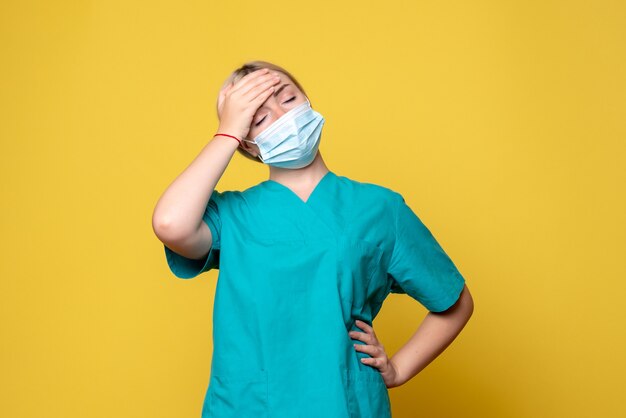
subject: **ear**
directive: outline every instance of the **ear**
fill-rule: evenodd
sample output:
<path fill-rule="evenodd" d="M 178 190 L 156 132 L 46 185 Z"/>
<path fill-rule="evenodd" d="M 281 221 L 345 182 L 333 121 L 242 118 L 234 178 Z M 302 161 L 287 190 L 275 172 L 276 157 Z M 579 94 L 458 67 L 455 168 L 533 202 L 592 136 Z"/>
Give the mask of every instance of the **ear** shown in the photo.
<path fill-rule="evenodd" d="M 241 146 L 244 150 L 244 152 L 246 152 L 252 156 L 252 157 L 257 158 L 259 154 L 256 149 L 250 146 L 248 142 L 244 141 L 242 141 L 242 146 Z M 249 138 L 244 138 L 247 139 Z"/>

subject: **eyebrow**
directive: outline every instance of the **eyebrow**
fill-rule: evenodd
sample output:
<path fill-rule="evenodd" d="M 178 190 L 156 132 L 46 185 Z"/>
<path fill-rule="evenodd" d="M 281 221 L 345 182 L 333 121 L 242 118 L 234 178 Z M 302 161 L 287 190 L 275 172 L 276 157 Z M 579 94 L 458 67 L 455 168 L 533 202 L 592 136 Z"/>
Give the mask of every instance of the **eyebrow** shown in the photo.
<path fill-rule="evenodd" d="M 290 86 L 290 84 L 286 83 L 282 85 L 273 93 L 273 96 L 277 96 L 285 87 Z M 257 112 L 262 109 L 266 107 L 266 106 L 262 105 L 264 106 L 260 106 L 257 110 Z"/>
<path fill-rule="evenodd" d="M 284 84 L 275 91 L 273 95 L 275 97 L 286 87 L 290 85 L 286 83 L 287 84 Z"/>

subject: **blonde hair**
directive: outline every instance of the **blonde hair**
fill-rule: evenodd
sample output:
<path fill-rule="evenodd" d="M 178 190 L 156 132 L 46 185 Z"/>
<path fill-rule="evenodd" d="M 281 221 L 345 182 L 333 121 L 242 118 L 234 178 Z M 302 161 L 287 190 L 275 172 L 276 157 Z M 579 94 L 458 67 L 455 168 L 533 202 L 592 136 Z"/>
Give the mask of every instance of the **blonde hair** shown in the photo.
<path fill-rule="evenodd" d="M 231 83 L 235 83 L 248 74 L 260 69 L 265 68 L 283 73 L 295 84 L 298 89 L 308 97 L 304 89 L 292 74 L 282 67 L 266 61 L 258 60 L 250 61 L 243 64 L 243 65 L 232 72 L 223 84 L 220 90 Z M 237 147 L 237 151 L 246 158 L 256 162 L 262 163 L 259 159 L 251 155 L 241 147 Z M 216 112 L 217 110 L 217 102 L 216 104 Z M 243 139 L 249 139 L 248 137 Z"/>

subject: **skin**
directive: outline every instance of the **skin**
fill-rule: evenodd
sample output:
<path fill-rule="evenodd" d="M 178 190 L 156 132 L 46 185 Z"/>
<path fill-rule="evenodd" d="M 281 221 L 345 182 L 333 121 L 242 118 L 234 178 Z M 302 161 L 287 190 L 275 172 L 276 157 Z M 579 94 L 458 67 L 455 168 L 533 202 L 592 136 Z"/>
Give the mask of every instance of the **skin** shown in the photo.
<path fill-rule="evenodd" d="M 379 370 L 387 387 L 391 388 L 399 386 L 407 382 L 422 370 L 444 351 L 459 334 L 473 313 L 473 300 L 468 289 L 465 285 L 456 303 L 446 311 L 440 312 L 429 312 L 410 339 L 390 359 L 386 353 L 383 345 L 377 338 L 373 328 L 360 320 L 356 320 L 356 325 L 364 332 L 352 331 L 348 332 L 351 338 L 362 341 L 367 344 L 354 344 L 355 350 L 369 354 L 373 358 L 363 358 L 362 362 Z"/>
<path fill-rule="evenodd" d="M 271 79 L 271 86 L 276 87 L 255 112 L 246 134 L 238 138 L 249 138 L 250 140 L 243 140 L 241 147 L 252 156 L 256 158 L 259 154 L 259 147 L 251 142 L 255 137 L 288 111 L 305 102 L 307 97 L 291 80 L 288 76 L 278 71 L 270 70 L 269 75 L 278 79 Z M 269 169 L 269 179 L 276 181 L 288 187 L 302 200 L 306 202 L 318 181 L 329 171 L 324 161 L 321 153 L 318 149 L 315 159 L 309 166 L 299 169 L 287 169 L 268 165 Z M 231 83 L 220 91 L 220 97 L 218 101 L 218 116 L 221 112 L 220 108 L 225 98 L 234 87 Z M 226 120 L 224 127 L 220 126 L 219 132 L 234 132 L 237 128 L 231 128 Z"/>
<path fill-rule="evenodd" d="M 211 194 L 239 146 L 256 158 L 260 151 L 255 144 L 245 141 L 240 144 L 237 140 L 223 136 L 215 136 L 205 145 L 194 159 L 173 181 L 158 200 L 152 218 L 152 227 L 159 240 L 179 254 L 192 259 L 205 259 L 212 244 L 211 232 L 202 217 Z M 364 332 L 350 332 L 349 336 L 366 344 L 355 344 L 355 349 L 373 357 L 363 359 L 363 363 L 378 369 L 388 388 L 399 386 L 409 380 L 436 358 L 455 339 L 469 319 L 473 311 L 473 301 L 468 288 L 464 287 L 458 301 L 450 309 L 441 313 L 429 312 L 412 337 L 393 357 L 389 358 L 371 326 L 357 320 L 357 326 Z M 306 97 L 287 76 L 279 72 L 262 69 L 246 75 L 235 83 L 228 84 L 220 90 L 218 98 L 218 113 L 220 121 L 217 132 L 230 134 L 239 138 L 253 138 L 284 114 L 296 106 L 306 101 Z M 288 187 L 305 202 L 319 181 L 329 171 L 319 150 L 311 165 L 298 169 L 291 169 L 269 166 L 269 178 Z M 284 84 L 288 85 L 277 94 L 273 94 Z"/>

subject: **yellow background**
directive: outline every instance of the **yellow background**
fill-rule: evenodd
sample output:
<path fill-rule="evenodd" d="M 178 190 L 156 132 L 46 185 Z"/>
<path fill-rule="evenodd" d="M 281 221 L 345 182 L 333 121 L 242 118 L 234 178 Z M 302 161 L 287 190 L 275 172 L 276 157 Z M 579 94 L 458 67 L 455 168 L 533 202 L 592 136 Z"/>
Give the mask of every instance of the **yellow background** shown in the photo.
<path fill-rule="evenodd" d="M 314 107 L 327 118 L 320 149 L 330 169 L 352 179 L 384 185 L 402 193 L 464 274 L 475 301 L 475 313 L 461 335 L 441 356 L 406 385 L 390 390 L 394 417 L 499 417 L 626 417 L 623 395 L 626 358 L 624 298 L 626 233 L 625 170 L 626 7 L 622 1 L 358 1 L 274 2 L 198 1 L 2 1 L 0 8 L 0 39 L 2 216 L 0 417 L 199 417 L 210 371 L 212 306 L 217 270 L 185 282 L 174 277 L 167 268 L 163 248 L 151 229 L 152 211 L 160 195 L 216 131 L 215 97 L 228 72 L 252 58 L 271 61 L 290 69 L 307 90 Z M 414 332 L 427 311 L 407 295 L 389 295 L 374 327 L 390 355 Z M 217 189 L 243 189 L 268 178 L 267 167 L 235 155 Z"/>

